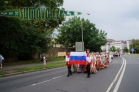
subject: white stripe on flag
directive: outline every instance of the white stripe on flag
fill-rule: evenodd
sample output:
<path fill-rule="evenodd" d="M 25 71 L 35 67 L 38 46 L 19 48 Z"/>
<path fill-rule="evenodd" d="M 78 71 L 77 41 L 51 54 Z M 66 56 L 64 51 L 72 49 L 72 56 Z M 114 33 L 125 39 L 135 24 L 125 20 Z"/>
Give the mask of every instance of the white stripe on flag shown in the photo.
<path fill-rule="evenodd" d="M 72 52 L 71 51 L 70 56 L 86 56 L 86 52 Z"/>

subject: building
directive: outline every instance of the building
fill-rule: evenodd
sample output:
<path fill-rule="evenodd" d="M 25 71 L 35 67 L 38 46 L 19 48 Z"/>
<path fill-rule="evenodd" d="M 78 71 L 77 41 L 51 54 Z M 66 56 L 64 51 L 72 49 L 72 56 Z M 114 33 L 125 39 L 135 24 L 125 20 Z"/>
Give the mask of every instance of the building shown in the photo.
<path fill-rule="evenodd" d="M 107 39 L 107 44 L 101 47 L 102 51 L 106 51 L 107 53 L 110 52 L 110 49 L 113 45 L 117 50 L 119 47 L 121 54 L 123 51 L 124 47 L 127 47 L 129 50 L 129 46 L 131 42 L 131 40 L 125 40 L 127 41 L 123 40 L 116 41 L 112 39 Z"/>

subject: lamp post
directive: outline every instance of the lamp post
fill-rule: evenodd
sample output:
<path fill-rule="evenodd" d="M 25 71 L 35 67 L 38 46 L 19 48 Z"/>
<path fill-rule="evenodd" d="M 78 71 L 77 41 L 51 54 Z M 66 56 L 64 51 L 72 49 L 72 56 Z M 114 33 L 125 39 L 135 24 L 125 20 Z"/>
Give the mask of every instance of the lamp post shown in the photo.
<path fill-rule="evenodd" d="M 108 45 L 108 54 L 110 51 L 110 43 L 106 44 Z"/>
<path fill-rule="evenodd" d="M 81 21 L 81 28 L 82 32 L 81 37 L 82 35 L 82 51 L 84 51 L 84 46 L 83 42 L 84 44 L 83 37 L 83 27 L 82 18 Z M 90 15 L 90 13 L 85 13 L 88 15 Z M 82 16 L 83 17 L 85 14 Z"/>
<path fill-rule="evenodd" d="M 108 42 L 107 46 L 108 44 L 108 56 L 109 58 L 110 48 L 110 42 Z"/>

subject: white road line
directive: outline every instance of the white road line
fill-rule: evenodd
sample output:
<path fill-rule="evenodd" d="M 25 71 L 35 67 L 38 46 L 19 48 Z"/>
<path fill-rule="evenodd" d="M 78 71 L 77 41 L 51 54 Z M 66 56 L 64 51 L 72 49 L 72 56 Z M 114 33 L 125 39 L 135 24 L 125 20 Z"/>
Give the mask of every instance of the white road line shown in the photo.
<path fill-rule="evenodd" d="M 125 64 L 122 72 L 116 85 L 113 92 L 117 92 L 119 88 L 121 82 L 125 71 L 126 65 L 126 60 L 124 58 Z"/>
<path fill-rule="evenodd" d="M 48 82 L 52 80 L 54 80 L 60 78 L 64 76 L 66 76 L 66 74 L 56 77 L 53 78 L 48 80 L 36 83 L 35 83 L 30 86 L 35 86 L 40 84 Z"/>
<path fill-rule="evenodd" d="M 124 59 L 121 67 L 116 76 L 108 88 L 106 92 L 109 92 L 111 89 L 113 85 L 116 81 L 123 67 L 125 62 L 124 63 Z M 122 57 L 122 59 L 123 59 L 123 58 Z"/>

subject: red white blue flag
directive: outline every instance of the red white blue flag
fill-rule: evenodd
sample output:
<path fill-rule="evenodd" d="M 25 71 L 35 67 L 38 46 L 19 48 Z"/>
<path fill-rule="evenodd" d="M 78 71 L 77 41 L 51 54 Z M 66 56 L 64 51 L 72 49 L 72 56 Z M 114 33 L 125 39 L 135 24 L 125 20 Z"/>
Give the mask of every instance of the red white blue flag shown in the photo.
<path fill-rule="evenodd" d="M 70 56 L 69 63 L 72 64 L 79 64 L 86 65 L 86 52 L 70 52 Z"/>

